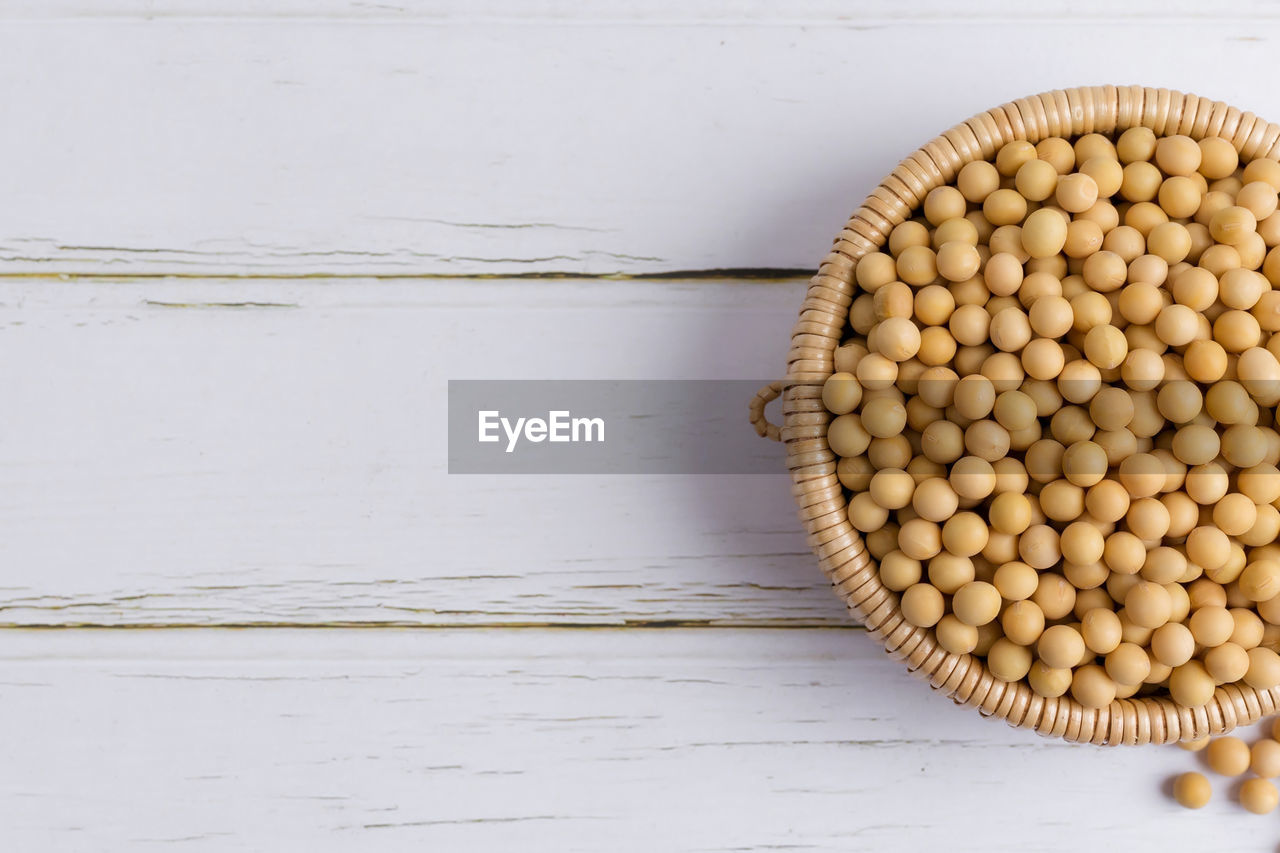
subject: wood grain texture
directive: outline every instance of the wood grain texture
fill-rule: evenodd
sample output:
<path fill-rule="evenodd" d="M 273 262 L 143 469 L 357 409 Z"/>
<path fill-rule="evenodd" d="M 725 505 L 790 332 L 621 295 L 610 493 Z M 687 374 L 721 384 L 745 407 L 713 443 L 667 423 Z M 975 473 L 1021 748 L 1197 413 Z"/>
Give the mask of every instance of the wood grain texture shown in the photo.
<path fill-rule="evenodd" d="M 1168 775 L 1197 765 L 1195 758 L 1175 748 L 1101 749 L 1049 741 L 951 706 L 888 660 L 866 637 L 852 631 L 526 630 L 462 631 L 9 631 L 0 652 L 0 694 L 9 735 L 0 740 L 0 818 L 12 849 L 73 851 L 306 849 L 310 850 L 735 851 L 794 850 L 901 851 L 1077 850 L 1102 841 L 1135 850 L 1266 850 L 1274 841 L 1273 823 L 1244 815 L 1223 796 L 1202 813 L 1183 812 L 1160 793 Z"/>
<path fill-rule="evenodd" d="M 1275 5 L 1261 0 L 1221 8 L 1190 4 L 949 3 L 840 5 L 813 0 L 781 12 L 772 4 L 665 3 L 637 12 L 631 4 L 410 2 L 406 4 L 304 3 L 114 2 L 100 8 L 77 1 L 50 6 L 25 2 L 0 11 L 0 75 L 15 81 L 6 104 L 23 129 L 0 137 L 0 159 L 15 166 L 0 176 L 0 274 L 71 272 L 94 274 L 441 275 L 543 272 L 603 274 L 732 268 L 812 268 L 864 194 L 914 147 L 972 113 L 1038 90 L 1102 82 L 1158 85 L 1198 92 L 1275 119 L 1280 97 L 1269 83 L 1280 22 Z"/>
<path fill-rule="evenodd" d="M 446 473 L 445 386 L 449 378 L 769 378 L 780 367 L 804 282 L 468 282 L 316 281 L 301 283 L 235 281 L 0 282 L 0 398 L 6 401 L 0 428 L 0 564 L 0 625 L 391 624 L 848 624 L 801 535 L 780 454 L 778 476 L 451 476 Z M 752 440 L 744 396 L 730 416 Z"/>

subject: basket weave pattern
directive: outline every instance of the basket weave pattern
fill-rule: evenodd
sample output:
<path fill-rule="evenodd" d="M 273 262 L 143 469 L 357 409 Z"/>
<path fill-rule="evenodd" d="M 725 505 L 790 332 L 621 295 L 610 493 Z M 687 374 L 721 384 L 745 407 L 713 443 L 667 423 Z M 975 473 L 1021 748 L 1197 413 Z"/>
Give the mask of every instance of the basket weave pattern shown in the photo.
<path fill-rule="evenodd" d="M 1025 682 L 1007 683 L 994 678 L 981 659 L 947 652 L 938 645 L 933 630 L 914 627 L 904 620 L 895 595 L 880 583 L 876 564 L 846 516 L 846 502 L 825 432 L 831 417 L 820 400 L 823 383 L 834 372 L 833 355 L 842 338 L 853 296 L 853 270 L 859 258 L 882 247 L 893 227 L 907 219 L 931 189 L 952 181 L 964 163 L 992 159 L 999 148 L 1012 140 L 1038 141 L 1046 137 L 1117 132 L 1145 125 L 1158 135 L 1219 136 L 1233 143 L 1244 161 L 1264 157 L 1280 160 L 1280 127 L 1224 103 L 1165 89 L 1100 86 L 1054 91 L 1006 103 L 955 126 L 907 157 L 867 198 L 839 234 L 808 289 L 791 340 L 786 381 L 763 389 L 750 408 L 758 432 L 784 441 L 792 489 L 809 542 L 839 595 L 890 655 L 958 703 L 1048 736 L 1103 745 L 1165 743 L 1217 734 L 1257 720 L 1280 709 L 1280 688 L 1262 691 L 1242 685 L 1221 685 L 1208 705 L 1200 708 L 1181 707 L 1167 697 L 1120 699 L 1103 709 L 1087 709 L 1068 696 L 1049 700 L 1035 694 Z M 763 421 L 763 405 L 781 389 L 784 421 L 780 429 Z"/>

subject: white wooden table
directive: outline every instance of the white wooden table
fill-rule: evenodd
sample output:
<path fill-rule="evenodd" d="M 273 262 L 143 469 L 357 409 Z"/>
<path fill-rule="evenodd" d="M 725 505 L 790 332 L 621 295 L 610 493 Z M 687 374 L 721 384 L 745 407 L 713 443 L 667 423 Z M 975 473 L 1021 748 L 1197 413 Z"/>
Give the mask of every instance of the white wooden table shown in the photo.
<path fill-rule="evenodd" d="M 1176 810 L 1160 787 L 1194 760 L 1176 749 L 1102 750 L 1047 741 L 952 707 L 883 657 L 831 596 L 798 530 L 785 477 L 466 477 L 446 474 L 444 407 L 449 378 L 764 378 L 778 373 L 805 278 L 850 210 L 903 153 L 965 116 L 1026 93 L 1070 85 L 1134 82 L 1190 90 L 1280 118 L 1275 76 L 1280 4 L 1257 0 L 1219 9 L 1195 2 L 788 3 L 443 0 L 220 3 L 210 0 L 14 1 L 0 5 L 0 74 L 6 122 L 0 140 L 0 704 L 0 836 L 7 850 L 429 850 L 433 851 L 1076 850 L 1103 843 L 1139 850 L 1274 850 L 1280 826 L 1220 801 L 1197 815 Z"/>

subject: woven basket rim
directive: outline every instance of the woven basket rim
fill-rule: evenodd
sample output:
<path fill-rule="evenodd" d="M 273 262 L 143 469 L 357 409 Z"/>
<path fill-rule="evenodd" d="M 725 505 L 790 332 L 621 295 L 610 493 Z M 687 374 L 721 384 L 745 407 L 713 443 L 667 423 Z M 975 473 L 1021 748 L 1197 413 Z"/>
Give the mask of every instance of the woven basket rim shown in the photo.
<path fill-rule="evenodd" d="M 876 564 L 847 518 L 845 497 L 835 473 L 838 458 L 827 444 L 826 429 L 831 417 L 821 404 L 821 386 L 834 371 L 833 354 L 843 334 L 854 292 L 853 271 L 858 258 L 883 246 L 892 227 L 908 218 L 930 190 L 951 181 L 963 165 L 977 159 L 989 160 L 1007 142 L 1147 127 L 1159 136 L 1183 134 L 1199 139 L 1215 135 L 1231 142 L 1244 161 L 1261 158 L 1280 160 L 1280 126 L 1224 103 L 1169 89 L 1107 85 L 1056 90 L 1018 99 L 974 116 L 939 135 L 903 160 L 868 196 L 841 231 L 810 284 L 792 337 L 783 392 L 783 423 L 777 434 L 784 443 L 795 495 L 809 543 L 842 600 L 892 657 L 957 703 L 1047 736 L 1102 745 L 1163 744 L 1221 734 L 1280 710 L 1280 687 L 1262 691 L 1239 684 L 1220 685 L 1207 705 L 1197 708 L 1182 707 L 1167 697 L 1122 698 L 1101 709 L 1088 709 L 1068 696 L 1048 700 L 1035 694 L 1025 682 L 1007 683 L 995 679 L 983 661 L 970 654 L 956 655 L 939 647 L 933 629 L 914 628 L 903 619 L 895 595 L 881 584 Z"/>

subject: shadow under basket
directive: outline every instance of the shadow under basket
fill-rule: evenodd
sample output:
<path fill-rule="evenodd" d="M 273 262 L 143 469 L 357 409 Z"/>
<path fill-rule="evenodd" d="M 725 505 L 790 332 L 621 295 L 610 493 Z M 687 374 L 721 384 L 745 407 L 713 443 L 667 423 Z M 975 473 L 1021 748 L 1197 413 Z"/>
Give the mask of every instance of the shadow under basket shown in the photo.
<path fill-rule="evenodd" d="M 751 420 L 759 435 L 783 442 L 800 516 L 810 544 L 838 594 L 877 642 L 918 677 L 959 704 L 1046 736 L 1101 745 L 1165 744 L 1223 733 L 1276 712 L 1280 705 L 1280 687 L 1262 691 L 1238 683 L 1219 686 L 1209 704 L 1186 708 L 1166 696 L 1119 699 L 1100 709 L 1087 708 L 1067 695 L 1051 699 L 1036 695 L 1025 681 L 1005 682 L 994 677 L 983 660 L 970 654 L 953 654 L 939 646 L 933 630 L 911 626 L 903 617 L 896 594 L 881 584 L 876 563 L 847 517 L 847 503 L 826 434 L 831 417 L 821 401 L 822 385 L 834 371 L 833 354 L 843 338 L 854 293 L 854 267 L 860 258 L 883 247 L 893 227 L 909 218 L 930 190 L 953 181 L 961 167 L 974 160 L 991 160 L 1007 142 L 1098 133 L 1117 134 L 1131 127 L 1148 127 L 1158 136 L 1222 137 L 1233 144 L 1243 161 L 1261 158 L 1280 159 L 1280 127 L 1224 103 L 1163 88 L 1100 86 L 1053 91 L 1017 100 L 987 111 L 951 128 L 906 158 L 874 189 L 840 232 L 809 287 L 792 334 L 785 380 L 764 387 L 750 403 Z M 765 420 L 764 405 L 781 395 L 784 421 L 780 427 Z"/>

